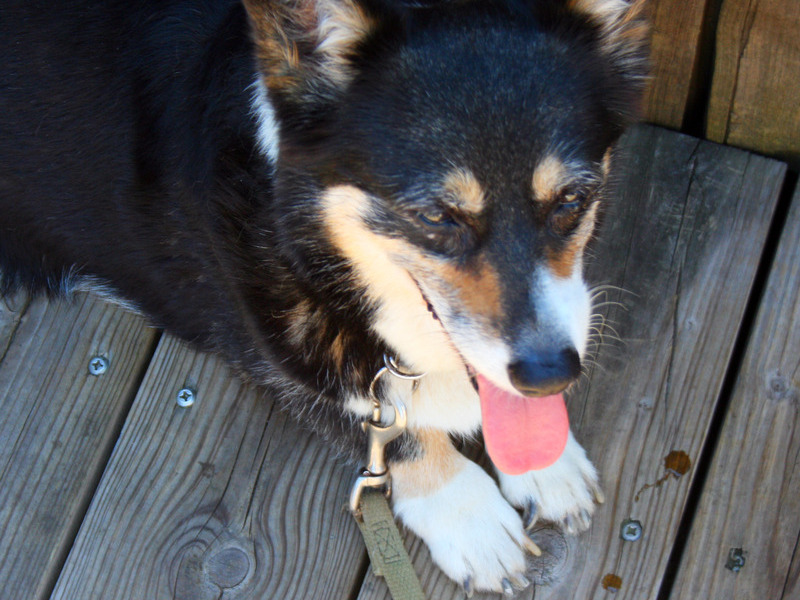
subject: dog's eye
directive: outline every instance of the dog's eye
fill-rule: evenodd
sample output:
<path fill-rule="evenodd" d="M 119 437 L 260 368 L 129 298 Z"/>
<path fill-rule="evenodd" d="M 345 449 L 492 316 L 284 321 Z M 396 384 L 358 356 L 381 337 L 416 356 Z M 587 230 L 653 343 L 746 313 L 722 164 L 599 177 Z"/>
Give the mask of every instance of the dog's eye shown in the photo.
<path fill-rule="evenodd" d="M 432 208 L 417 212 L 416 217 L 423 225 L 430 227 L 439 227 L 451 225 L 455 225 L 456 221 L 452 215 L 445 209 L 435 208 Z"/>
<path fill-rule="evenodd" d="M 577 192 L 563 192 L 558 199 L 558 205 L 555 210 L 565 213 L 573 212 L 579 210 L 584 206 L 586 197 L 582 194 Z"/>
<path fill-rule="evenodd" d="M 562 192 L 559 196 L 550 216 L 550 225 L 553 231 L 560 235 L 567 235 L 576 227 L 584 210 L 588 202 L 587 196 L 583 192 L 569 190 Z"/>

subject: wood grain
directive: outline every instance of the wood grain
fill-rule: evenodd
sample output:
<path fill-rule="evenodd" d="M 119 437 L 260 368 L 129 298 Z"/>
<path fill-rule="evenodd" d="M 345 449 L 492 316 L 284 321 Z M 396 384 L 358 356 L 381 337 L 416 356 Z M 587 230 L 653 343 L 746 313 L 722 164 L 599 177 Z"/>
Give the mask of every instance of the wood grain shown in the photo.
<path fill-rule="evenodd" d="M 708 139 L 791 159 L 797 167 L 800 163 L 800 113 L 798 109 L 798 94 L 800 78 L 800 4 L 795 0 L 724 0 L 718 24 L 716 47 L 716 60 L 707 123 Z"/>
<path fill-rule="evenodd" d="M 656 598 L 695 470 L 678 478 L 668 474 L 664 459 L 673 452 L 683 452 L 696 461 L 704 442 L 785 173 L 785 166 L 747 153 L 652 129 L 640 129 L 627 139 L 622 155 L 629 161 L 619 186 L 620 192 L 597 247 L 598 261 L 589 269 L 589 280 L 608 283 L 628 291 L 608 290 L 606 321 L 614 325 L 623 342 L 601 346 L 597 359 L 601 368 L 590 372 L 591 385 L 571 399 L 569 406 L 577 437 L 584 442 L 603 476 L 608 503 L 600 509 L 591 531 L 581 541 L 575 561 L 576 576 L 538 593 L 537 598 L 605 598 L 602 582 L 605 575 L 616 575 L 623 581 L 616 598 Z M 620 539 L 620 524 L 629 517 L 641 521 L 645 532 L 641 540 L 629 543 Z"/>
<path fill-rule="evenodd" d="M 355 475 L 310 434 L 299 431 L 270 401 L 242 383 L 217 358 L 193 352 L 169 336 L 164 338 L 158 348 L 54 594 L 53 599 L 101 598 L 105 600 L 137 598 L 202 600 L 207 599 L 297 598 L 346 599 L 359 580 L 367 560 L 358 529 L 344 508 Z M 176 405 L 176 392 L 187 384 L 197 390 L 197 401 L 188 409 Z"/>
<path fill-rule="evenodd" d="M 155 332 L 147 328 L 143 320 L 98 300 L 79 294 L 72 303 L 49 304 L 42 299 L 29 303 L 22 295 L 2 305 L 0 352 L 0 478 L 0 578 L 3 598 L 44 598 L 52 586 L 103 469 L 151 351 Z M 89 358 L 99 353 L 110 359 L 109 370 L 98 378 L 87 373 Z"/>
<path fill-rule="evenodd" d="M 646 90 L 643 106 L 645 119 L 653 123 L 680 130 L 683 126 L 691 96 L 703 75 L 699 73 L 700 55 L 704 50 L 701 46 L 705 11 L 711 0 L 698 0 L 691 2 L 680 0 L 650 0 L 647 7 L 651 33 L 651 79 Z"/>
<path fill-rule="evenodd" d="M 800 539 L 800 341 L 800 245 L 800 196 L 798 192 L 787 222 L 740 373 L 734 389 L 724 425 L 671 598 L 710 598 L 775 600 L 800 598 L 800 582 L 792 565 Z M 730 548 L 742 548 L 747 562 L 738 574 L 725 568 Z"/>
<path fill-rule="evenodd" d="M 25 292 L 19 292 L 7 297 L 0 297 L 0 364 L 12 343 L 21 322 L 30 304 L 30 299 Z"/>
<path fill-rule="evenodd" d="M 651 127 L 639 127 L 624 138 L 617 162 L 624 168 L 594 253 L 598 256 L 589 269 L 588 279 L 599 284 L 598 310 L 607 325 L 605 342 L 598 348 L 588 379 L 568 401 L 573 428 L 602 474 L 608 502 L 599 508 L 592 528 L 579 538 L 551 539 L 564 559 L 562 565 L 549 565 L 549 583 L 528 590 L 517 597 L 543 599 L 608 598 L 601 582 L 606 574 L 618 575 L 623 583 L 615 598 L 638 600 L 656 598 L 694 470 L 680 478 L 670 477 L 654 487 L 639 491 L 665 477 L 664 459 L 671 451 L 682 450 L 693 459 L 698 456 L 715 405 L 785 171 L 780 163 Z M 428 596 L 439 599 L 462 598 L 463 592 L 429 564 L 428 555 L 408 536 Z M 618 535 L 622 521 L 628 518 L 641 520 L 645 536 L 639 542 L 623 542 Z M 388 599 L 379 582 L 368 576 L 358 600 Z"/>

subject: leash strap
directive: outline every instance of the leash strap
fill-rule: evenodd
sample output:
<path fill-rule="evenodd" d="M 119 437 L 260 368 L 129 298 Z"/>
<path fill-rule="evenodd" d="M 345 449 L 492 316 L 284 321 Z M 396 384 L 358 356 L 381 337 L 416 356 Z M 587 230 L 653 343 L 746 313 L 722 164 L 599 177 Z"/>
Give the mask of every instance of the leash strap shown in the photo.
<path fill-rule="evenodd" d="M 384 577 L 394 600 L 426 600 L 419 581 L 413 568 L 410 557 L 406 551 L 384 493 L 375 487 L 363 490 L 360 501 L 361 518 L 356 518 L 367 548 L 373 571 L 378 576 Z"/>

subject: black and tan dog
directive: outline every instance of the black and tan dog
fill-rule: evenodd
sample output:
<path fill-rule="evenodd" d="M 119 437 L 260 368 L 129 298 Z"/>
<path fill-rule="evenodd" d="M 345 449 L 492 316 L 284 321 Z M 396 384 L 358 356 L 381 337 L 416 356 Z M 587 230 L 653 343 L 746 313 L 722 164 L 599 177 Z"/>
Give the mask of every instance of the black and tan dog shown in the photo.
<path fill-rule="evenodd" d="M 525 583 L 525 550 L 531 548 L 516 506 L 576 530 L 588 526 L 598 488 L 595 471 L 568 429 L 561 393 L 578 377 L 587 342 L 591 301 L 581 273 L 583 249 L 591 236 L 615 141 L 634 115 L 645 76 L 641 3 L 619 0 L 174 0 L 137 2 L 89 0 L 49 3 L 7 0 L 0 9 L 0 262 L 3 292 L 19 287 L 59 294 L 87 287 L 119 297 L 156 323 L 205 349 L 220 353 L 333 442 L 359 458 L 364 444 L 358 420 L 369 412 L 368 388 L 386 353 L 411 370 L 427 373 L 416 388 L 398 379 L 382 385 L 381 398 L 400 398 L 408 408 L 410 429 L 392 449 L 395 514 L 427 542 L 436 561 L 447 574 L 470 589 L 505 590 Z M 482 429 L 500 484 L 453 449 L 449 435 L 471 435 Z"/>

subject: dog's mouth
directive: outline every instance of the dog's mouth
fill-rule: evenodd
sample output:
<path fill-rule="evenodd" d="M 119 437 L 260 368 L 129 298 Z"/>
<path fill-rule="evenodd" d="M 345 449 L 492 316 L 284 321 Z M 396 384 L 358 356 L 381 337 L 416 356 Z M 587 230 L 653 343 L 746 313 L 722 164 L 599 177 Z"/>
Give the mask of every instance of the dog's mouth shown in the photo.
<path fill-rule="evenodd" d="M 481 406 L 483 436 L 486 449 L 494 465 L 502 472 L 511 475 L 516 475 L 550 466 L 561 456 L 567 443 L 569 431 L 568 413 L 562 393 L 541 397 L 529 397 L 510 392 L 495 385 L 466 360 L 454 343 L 433 305 L 420 288 L 420 292 L 430 314 L 441 325 L 453 348 L 461 357 L 469 377 L 479 397 Z"/>

